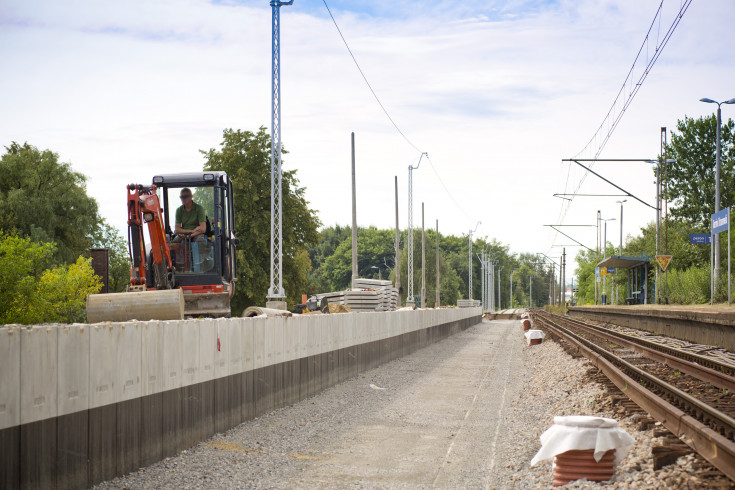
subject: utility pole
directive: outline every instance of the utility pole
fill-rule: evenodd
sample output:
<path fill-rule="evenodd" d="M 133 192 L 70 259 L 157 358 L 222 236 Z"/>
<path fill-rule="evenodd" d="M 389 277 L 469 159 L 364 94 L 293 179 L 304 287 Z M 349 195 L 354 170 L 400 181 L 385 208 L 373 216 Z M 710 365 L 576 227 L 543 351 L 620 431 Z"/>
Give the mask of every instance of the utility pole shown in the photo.
<path fill-rule="evenodd" d="M 395 176 L 395 215 L 396 219 L 395 234 L 395 287 L 398 291 L 399 296 L 398 301 L 400 307 L 400 289 L 401 285 L 400 280 L 400 236 L 399 225 L 398 202 L 398 187 L 397 176 Z"/>
<path fill-rule="evenodd" d="M 425 238 L 424 215 L 424 204 L 422 201 L 422 272 L 421 287 L 420 308 L 425 308 L 426 298 L 426 289 L 425 285 L 426 281 L 426 277 L 425 270 L 426 272 L 425 261 Z"/>
<path fill-rule="evenodd" d="M 485 256 L 485 252 L 486 251 L 482 250 L 480 255 L 481 269 L 481 305 L 483 313 L 485 313 L 488 307 L 486 302 L 485 287 L 485 282 L 486 274 L 485 267 L 486 269 Z"/>
<path fill-rule="evenodd" d="M 498 302 L 496 306 L 496 310 L 498 310 L 502 309 L 501 300 L 501 278 L 500 274 L 503 267 L 498 268 Z"/>
<path fill-rule="evenodd" d="M 512 282 L 514 270 L 512 270 L 510 276 L 510 308 L 513 309 L 513 297 L 512 290 L 513 280 Z"/>
<path fill-rule="evenodd" d="M 436 296 L 435 307 L 439 308 L 440 304 L 440 271 L 439 248 L 439 241 L 438 218 L 436 221 L 436 248 L 435 252 L 436 260 Z"/>
<path fill-rule="evenodd" d="M 561 252 L 561 262 L 562 266 L 561 275 L 562 279 L 561 294 L 561 305 L 562 309 L 567 303 L 567 249 L 562 247 Z"/>
<path fill-rule="evenodd" d="M 668 195 L 668 161 L 666 157 L 667 141 L 667 132 L 666 127 L 661 127 L 661 153 L 664 165 L 664 171 L 662 188 L 663 214 L 664 240 L 664 253 L 668 255 L 668 214 L 667 209 Z M 664 274 L 664 303 L 668 305 L 668 267 Z M 719 208 L 719 198 L 716 204 Z M 622 204 L 621 206 L 621 220 L 622 218 Z M 719 124 L 718 126 L 718 137 L 719 135 Z"/>
<path fill-rule="evenodd" d="M 596 224 L 597 228 L 597 243 L 596 250 L 597 248 L 596 257 L 597 263 L 599 263 L 600 247 L 600 223 L 601 215 L 599 209 L 597 212 Z M 595 304 L 598 304 L 598 292 L 599 294 L 598 277 L 596 273 L 595 274 L 594 282 L 595 286 Z M 597 271 L 597 264 L 595 264 L 595 271 Z"/>
<path fill-rule="evenodd" d="M 472 229 L 469 232 L 469 254 L 468 277 L 468 294 L 470 301 L 472 298 L 472 242 Z"/>
<path fill-rule="evenodd" d="M 270 285 L 267 297 L 266 306 L 276 309 L 286 310 L 285 293 L 282 282 L 282 157 L 281 128 L 280 124 L 281 116 L 280 86 L 280 6 L 285 5 L 291 5 L 294 0 L 286 1 L 272 0 L 270 4 L 272 8 L 272 86 L 271 153 L 270 161 L 271 179 L 271 216 Z"/>
<path fill-rule="evenodd" d="M 529 275 L 529 308 L 532 308 L 532 275 Z"/>
<path fill-rule="evenodd" d="M 351 134 L 351 156 L 352 184 L 352 286 L 354 289 L 354 282 L 359 276 L 358 269 L 357 230 L 356 207 L 356 185 L 355 162 L 355 144 L 354 131 Z"/>
<path fill-rule="evenodd" d="M 478 220 L 475 230 L 469 230 L 469 258 L 468 281 L 468 296 L 471 301 L 473 295 L 472 286 L 473 267 L 472 260 L 472 235 L 477 229 L 481 223 Z"/>
<path fill-rule="evenodd" d="M 415 301 L 413 283 L 414 278 L 413 251 L 413 183 L 412 174 L 413 170 L 417 170 L 420 166 L 421 161 L 424 155 L 429 156 L 425 151 L 420 156 L 418 163 L 415 168 L 409 164 L 408 169 L 408 239 L 407 243 L 408 253 L 408 266 L 407 271 L 408 275 L 407 282 L 407 304 L 411 304 L 415 305 Z"/>

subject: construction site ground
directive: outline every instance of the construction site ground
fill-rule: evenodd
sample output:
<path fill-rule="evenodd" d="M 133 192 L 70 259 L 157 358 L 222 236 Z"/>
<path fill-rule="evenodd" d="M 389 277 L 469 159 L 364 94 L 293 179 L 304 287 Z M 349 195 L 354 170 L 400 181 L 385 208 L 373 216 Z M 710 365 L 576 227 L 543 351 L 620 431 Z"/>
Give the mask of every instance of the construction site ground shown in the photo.
<path fill-rule="evenodd" d="M 684 456 L 672 465 L 653 472 L 650 447 L 657 443 L 653 427 L 640 432 L 636 423 L 637 415 L 618 410 L 604 386 L 596 383 L 587 361 L 570 357 L 553 341 L 527 347 L 518 320 L 485 321 L 461 333 L 326 390 L 316 396 L 252 420 L 152 466 L 100 485 L 104 488 L 216 488 L 237 487 L 300 488 L 332 487 L 549 488 L 552 481 L 551 461 L 530 467 L 530 460 L 540 447 L 539 436 L 552 424 L 554 415 L 601 415 L 615 418 L 638 441 L 606 487 L 647 488 L 701 486 L 703 482 L 687 472 L 708 470 L 707 465 L 692 455 Z M 730 486 L 729 480 L 712 476 L 706 485 Z M 570 487 L 596 487 L 600 484 L 581 481 Z"/>

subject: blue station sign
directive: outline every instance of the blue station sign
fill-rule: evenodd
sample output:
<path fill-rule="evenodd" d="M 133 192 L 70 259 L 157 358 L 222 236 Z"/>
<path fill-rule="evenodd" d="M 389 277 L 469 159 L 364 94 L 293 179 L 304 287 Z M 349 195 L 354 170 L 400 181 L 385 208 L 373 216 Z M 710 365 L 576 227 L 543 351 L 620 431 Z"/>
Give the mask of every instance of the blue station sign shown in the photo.
<path fill-rule="evenodd" d="M 713 234 L 728 230 L 729 226 L 729 208 L 725 208 L 716 213 L 711 215 L 712 231 Z"/>
<path fill-rule="evenodd" d="M 710 244 L 711 242 L 711 236 L 710 234 L 692 233 L 694 234 L 690 234 L 690 244 Z"/>

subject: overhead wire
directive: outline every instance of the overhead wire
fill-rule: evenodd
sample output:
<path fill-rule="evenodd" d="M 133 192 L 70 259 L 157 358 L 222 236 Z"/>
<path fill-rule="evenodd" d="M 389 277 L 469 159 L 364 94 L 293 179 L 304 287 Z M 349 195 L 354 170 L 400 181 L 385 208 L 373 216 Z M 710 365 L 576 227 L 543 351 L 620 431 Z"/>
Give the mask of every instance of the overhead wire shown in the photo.
<path fill-rule="evenodd" d="M 650 26 L 622 85 L 604 119 L 583 149 L 575 155 L 575 159 L 584 153 L 600 138 L 602 139 L 594 153 L 594 160 L 598 158 L 617 127 L 620 121 L 663 51 L 693 0 L 682 0 L 679 11 L 661 40 L 660 36 L 660 30 L 664 0 L 661 0 Z M 645 47 L 647 61 L 642 74 L 633 86 L 633 74 Z M 654 53 L 648 60 L 649 38 L 657 21 L 659 25 Z M 560 205 L 560 211 L 557 223 L 563 223 L 572 201 L 563 201 Z M 589 173 L 584 171 L 572 194 L 578 192 Z M 616 107 L 621 96 L 626 97 L 620 110 L 616 112 Z M 565 186 L 565 194 L 568 189 L 571 170 L 568 170 Z M 602 137 L 602 132 L 605 127 L 608 131 Z M 626 90 L 630 84 L 629 91 L 626 96 Z M 590 163 L 590 168 L 594 165 L 594 161 Z"/>
<path fill-rule="evenodd" d="M 361 76 L 378 104 L 388 119 L 396 130 L 411 147 L 420 153 L 425 153 L 417 145 L 412 142 L 400 128 L 391 116 L 383 104 L 368 80 L 364 72 L 358 62 L 339 26 L 326 1 L 322 0 L 333 23 Z M 457 207 L 471 222 L 475 221 L 459 204 L 450 191 L 437 171 L 433 163 L 426 154 L 427 158 L 434 173 L 447 194 Z"/>

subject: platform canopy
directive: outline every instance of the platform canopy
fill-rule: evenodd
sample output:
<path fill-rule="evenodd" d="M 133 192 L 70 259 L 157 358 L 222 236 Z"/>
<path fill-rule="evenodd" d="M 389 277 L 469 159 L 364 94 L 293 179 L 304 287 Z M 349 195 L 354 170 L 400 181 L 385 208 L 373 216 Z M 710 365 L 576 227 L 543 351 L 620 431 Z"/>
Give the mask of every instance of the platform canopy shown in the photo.
<path fill-rule="evenodd" d="M 601 267 L 621 269 L 629 269 L 646 265 L 650 263 L 646 256 L 635 257 L 617 256 L 610 256 L 597 263 L 597 267 Z"/>

